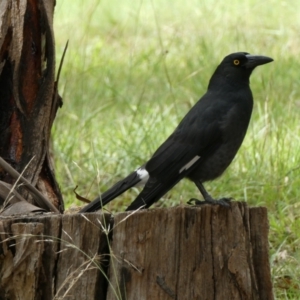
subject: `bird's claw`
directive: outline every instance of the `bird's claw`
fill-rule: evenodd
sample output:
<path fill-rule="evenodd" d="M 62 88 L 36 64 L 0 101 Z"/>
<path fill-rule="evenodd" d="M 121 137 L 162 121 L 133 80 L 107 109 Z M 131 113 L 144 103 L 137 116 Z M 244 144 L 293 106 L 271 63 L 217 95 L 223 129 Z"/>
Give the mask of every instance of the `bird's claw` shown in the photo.
<path fill-rule="evenodd" d="M 195 198 L 191 198 L 191 200 L 190 198 L 188 202 L 187 200 L 187 204 L 192 205 L 201 205 L 205 204 L 205 201 L 202 201 Z"/>
<path fill-rule="evenodd" d="M 202 201 L 195 198 L 191 198 L 187 203 L 190 205 L 205 205 L 203 204 L 219 205 L 225 207 L 230 207 L 230 204 L 229 204 L 232 198 L 222 198 L 217 200 L 210 198 L 212 199 L 207 199 Z"/>

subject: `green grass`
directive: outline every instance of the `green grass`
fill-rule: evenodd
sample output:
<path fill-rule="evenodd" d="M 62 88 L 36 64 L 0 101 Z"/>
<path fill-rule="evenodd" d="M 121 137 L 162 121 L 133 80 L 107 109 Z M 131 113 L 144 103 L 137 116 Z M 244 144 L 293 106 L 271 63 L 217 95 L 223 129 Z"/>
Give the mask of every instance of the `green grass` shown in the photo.
<path fill-rule="evenodd" d="M 251 78 L 251 85 L 255 101 L 255 105 L 250 126 L 245 140 L 234 162 L 221 178 L 205 185 L 213 197 L 230 196 L 238 200 L 245 200 L 251 205 L 262 205 L 267 207 L 269 212 L 272 275 L 277 299 L 299 299 L 300 291 L 300 206 L 299 202 L 300 196 L 300 83 L 299 79 L 300 69 L 299 51 L 300 45 L 300 1 L 214 1 L 146 0 L 142 1 L 90 0 L 60 1 L 56 2 L 55 27 L 58 62 L 68 38 L 70 43 L 61 78 L 59 90 L 64 100 L 64 106 L 59 112 L 52 132 L 56 166 L 56 174 L 67 205 L 82 205 L 75 197 L 72 191 L 78 184 L 78 193 L 91 199 L 148 159 L 155 149 L 165 140 L 188 110 L 205 91 L 210 76 L 221 59 L 230 52 L 241 51 L 274 57 L 274 63 L 257 68 Z M 197 189 L 189 181 L 182 181 L 159 202 L 156 206 L 173 206 L 199 195 Z M 112 211 L 121 211 L 134 199 L 138 192 L 134 189 L 108 206 Z"/>

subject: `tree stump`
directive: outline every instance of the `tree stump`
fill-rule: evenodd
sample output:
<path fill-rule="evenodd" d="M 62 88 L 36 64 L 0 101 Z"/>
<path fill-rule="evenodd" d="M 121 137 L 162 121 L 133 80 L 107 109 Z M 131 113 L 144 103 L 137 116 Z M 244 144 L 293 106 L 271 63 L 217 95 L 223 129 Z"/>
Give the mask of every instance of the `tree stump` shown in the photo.
<path fill-rule="evenodd" d="M 230 209 L 218 206 L 188 207 L 179 207 L 167 209 L 154 209 L 145 211 L 120 213 L 115 215 L 109 274 L 111 282 L 108 293 L 107 299 L 128 299 L 132 300 L 149 299 L 232 299 L 273 299 L 268 252 L 268 225 L 266 208 L 249 208 L 246 203 L 232 202 Z"/>
<path fill-rule="evenodd" d="M 268 231 L 267 210 L 263 207 L 249 208 L 246 203 L 233 202 L 230 209 L 217 206 L 190 207 L 182 206 L 166 209 L 155 209 L 115 214 L 113 223 L 109 214 L 95 213 L 67 215 L 47 215 L 13 218 L 0 217 L 0 300 L 45 300 L 72 299 L 102 300 L 185 299 L 247 299 L 257 299 L 266 300 L 273 299 L 268 252 Z"/>
<path fill-rule="evenodd" d="M 105 299 L 107 284 L 105 277 L 107 266 L 108 240 L 103 232 L 104 228 L 110 224 L 110 215 L 106 214 L 93 213 L 85 216 L 81 215 L 56 215 L 27 217 L 11 219 L 0 218 L 0 300 L 39 300 L 68 299 L 72 300 L 83 299 Z"/>
<path fill-rule="evenodd" d="M 103 228 L 109 227 L 110 223 L 110 216 L 106 215 L 102 216 L 96 213 L 84 215 L 67 215 L 62 218 L 62 230 L 60 246 L 61 252 L 58 259 L 56 269 L 56 293 L 55 300 L 62 299 L 68 299 L 72 300 L 83 299 L 104 299 L 106 294 L 107 287 L 106 274 L 109 258 L 108 251 L 108 237 L 103 232 Z"/>

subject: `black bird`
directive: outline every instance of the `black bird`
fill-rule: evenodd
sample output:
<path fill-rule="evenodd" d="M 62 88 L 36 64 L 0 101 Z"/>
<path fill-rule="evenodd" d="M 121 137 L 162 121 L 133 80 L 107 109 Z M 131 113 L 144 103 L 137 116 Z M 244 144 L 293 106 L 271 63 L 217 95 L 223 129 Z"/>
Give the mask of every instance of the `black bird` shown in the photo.
<path fill-rule="evenodd" d="M 79 212 L 91 212 L 97 210 L 133 186 L 144 184 L 144 188 L 138 196 L 126 210 L 134 210 L 140 208 L 147 208 L 157 201 L 183 178 L 187 178 L 195 183 L 203 197 L 204 201 L 193 199 L 196 204 L 207 203 L 228 206 L 229 199 L 224 198 L 217 200 L 213 199 L 204 188 L 203 182 L 215 179 L 221 175 L 229 165 L 235 156 L 245 136 L 251 116 L 253 105 L 253 98 L 249 83 L 249 78 L 255 67 L 274 61 L 269 57 L 249 54 L 244 52 L 239 52 L 227 55 L 216 69 L 209 82 L 207 91 L 204 95 L 190 110 L 167 140 L 158 148 L 149 161 L 120 181 L 89 204 Z"/>

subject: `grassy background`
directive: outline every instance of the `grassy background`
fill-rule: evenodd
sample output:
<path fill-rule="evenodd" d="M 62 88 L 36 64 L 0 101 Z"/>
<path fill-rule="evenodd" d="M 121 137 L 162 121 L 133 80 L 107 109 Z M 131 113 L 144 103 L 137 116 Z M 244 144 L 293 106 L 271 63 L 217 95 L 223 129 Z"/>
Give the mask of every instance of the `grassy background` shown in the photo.
<path fill-rule="evenodd" d="M 263 205 L 269 209 L 271 257 L 272 272 L 277 299 L 300 299 L 300 252 L 299 248 L 300 226 L 300 151 L 299 127 L 300 107 L 300 62 L 299 58 L 300 40 L 300 1 L 269 1 L 247 0 L 218 1 L 208 0 L 196 1 L 170 0 L 71 0 L 58 0 L 55 13 L 55 29 L 58 61 L 68 38 L 70 42 L 59 88 L 64 100 L 64 107 L 59 111 L 53 130 L 53 139 L 57 178 L 68 206 L 82 204 L 75 199 L 72 190 L 77 185 L 80 194 L 91 199 L 144 162 L 172 131 L 189 109 L 205 91 L 211 74 L 224 56 L 232 52 L 245 51 L 255 54 L 264 54 L 274 58 L 274 63 L 257 68 L 252 76 L 251 85 L 255 101 L 255 105 L 251 122 L 245 141 L 232 165 L 220 179 L 206 184 L 207 189 L 214 197 L 229 196 L 246 201 L 251 205 Z M 156 205 L 169 206 L 185 203 L 190 197 L 198 197 L 198 191 L 192 183 L 183 180 Z M 107 207 L 113 211 L 122 211 L 136 196 L 138 191 L 133 189 Z"/>

